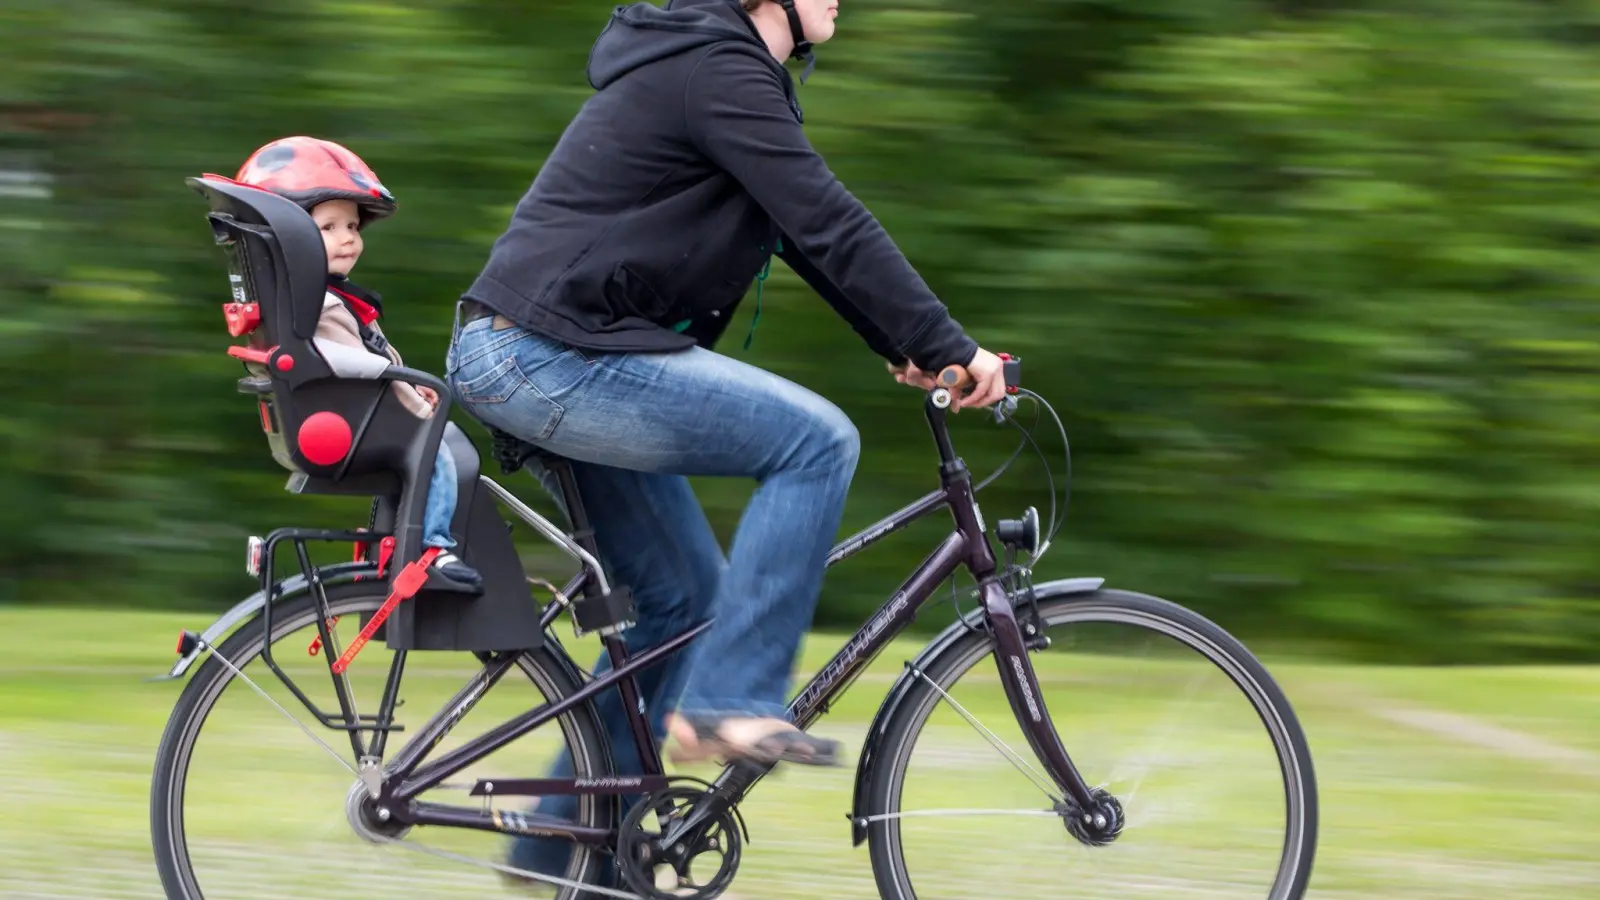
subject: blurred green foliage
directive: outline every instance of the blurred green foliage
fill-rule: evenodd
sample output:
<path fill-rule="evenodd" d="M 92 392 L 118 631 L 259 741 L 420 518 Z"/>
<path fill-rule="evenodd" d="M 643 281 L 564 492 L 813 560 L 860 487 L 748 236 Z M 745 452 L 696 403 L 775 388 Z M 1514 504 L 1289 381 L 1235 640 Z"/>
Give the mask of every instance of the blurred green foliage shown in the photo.
<path fill-rule="evenodd" d="M 1577 0 L 1299 2 L 1250 0 L 844 0 L 839 33 L 802 95 L 812 139 L 983 343 L 1025 356 L 1027 383 L 1063 411 L 1074 450 L 1073 513 L 1040 577 L 1090 573 L 1193 605 L 1243 634 L 1292 640 L 1320 651 L 1411 661 L 1600 657 L 1600 379 L 1600 56 L 1600 6 Z M 373 230 L 357 278 L 386 294 L 391 334 L 413 365 L 440 369 L 454 302 L 572 113 L 588 93 L 583 64 L 613 5 L 572 0 L 283 0 L 251 6 L 213 0 L 14 0 L 0 14 L 0 417 L 8 460 L 0 472 L 0 601 L 223 607 L 249 588 L 238 567 L 243 535 L 284 524 L 355 523 L 365 504 L 288 496 L 223 349 L 224 270 L 184 176 L 232 172 L 253 148 L 283 134 L 308 133 L 343 141 L 366 158 L 401 199 L 401 214 Z M 936 478 L 917 402 L 790 272 L 775 272 L 753 348 L 721 347 L 824 393 L 857 418 L 866 446 L 846 525 L 858 528 L 926 490 Z M 851 624 L 892 590 L 941 527 L 934 522 L 846 564 L 828 579 L 820 621 Z M 989 519 L 1048 504 L 1039 462 L 1027 460 L 983 495 Z M 979 471 L 1003 460 L 1013 438 L 962 419 L 959 446 Z M 749 486 L 707 482 L 704 495 L 719 531 L 730 532 Z"/>

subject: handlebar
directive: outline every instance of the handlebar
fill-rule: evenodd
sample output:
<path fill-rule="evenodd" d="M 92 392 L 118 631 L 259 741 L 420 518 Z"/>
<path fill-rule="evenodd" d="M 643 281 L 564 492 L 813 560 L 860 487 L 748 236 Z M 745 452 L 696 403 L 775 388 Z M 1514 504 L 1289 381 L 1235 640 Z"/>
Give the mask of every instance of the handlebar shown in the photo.
<path fill-rule="evenodd" d="M 965 366 L 952 364 L 942 369 L 934 379 L 937 386 L 933 392 L 931 399 L 937 408 L 944 409 L 950 406 L 955 396 L 969 390 L 976 384 L 976 380 Z M 1021 358 L 1008 353 L 996 354 L 1003 364 L 1003 376 L 1007 394 L 1016 394 L 1020 387 L 1020 372 Z"/>
<path fill-rule="evenodd" d="M 1023 440 L 1005 463 L 971 489 L 974 493 L 992 482 L 1008 469 L 1025 447 L 1031 446 L 1044 462 L 1044 454 L 1032 436 L 1032 428 L 1026 428 L 1011 419 L 1017 408 L 1019 394 L 1033 401 L 1054 420 L 1061 437 L 1066 458 L 1067 484 L 1062 495 L 1062 518 L 1058 518 L 1055 482 L 1049 464 L 1045 461 L 1045 475 L 1049 482 L 1051 500 L 1049 526 L 1043 529 L 1033 508 L 1020 521 L 1003 523 L 1001 540 L 1009 545 L 1026 547 L 1030 554 L 1030 566 L 1036 563 L 1050 546 L 1060 527 L 1065 513 L 1071 474 L 1070 444 L 1060 418 L 1045 400 L 1036 393 L 1022 390 L 1020 383 L 1021 358 L 1007 353 L 996 353 L 1002 362 L 1006 395 L 993 407 L 995 422 L 1010 422 L 1023 431 Z M 948 490 L 952 479 L 967 479 L 966 467 L 954 453 L 945 413 L 952 405 L 958 392 L 969 391 L 976 381 L 964 365 L 950 365 L 941 369 L 933 379 L 935 386 L 928 394 L 924 403 L 926 416 L 941 462 L 941 475 Z"/>
<path fill-rule="evenodd" d="M 933 379 L 936 385 L 931 398 L 937 408 L 942 409 L 948 408 L 958 392 L 965 392 L 975 385 L 976 380 L 964 365 L 954 364 L 942 368 Z M 998 358 L 1002 360 L 1004 380 L 1008 394 L 1016 394 L 1020 388 L 1020 357 L 1007 353 L 997 353 Z M 906 367 L 889 364 L 890 372 L 903 373 Z"/>
<path fill-rule="evenodd" d="M 966 391 L 976 384 L 976 380 L 964 365 L 952 364 L 941 369 L 934 379 L 936 387 L 929 393 L 926 403 L 926 411 L 943 467 L 948 475 L 957 465 L 957 460 L 944 419 L 944 411 L 951 407 L 958 393 Z M 1001 419 L 1006 404 L 1015 405 L 1015 399 L 1009 395 L 1017 393 L 1020 388 L 1020 358 L 1007 353 L 996 354 L 1003 361 L 1003 373 L 1007 394 L 997 409 L 997 420 Z M 904 372 L 903 368 L 890 365 L 891 371 Z"/>

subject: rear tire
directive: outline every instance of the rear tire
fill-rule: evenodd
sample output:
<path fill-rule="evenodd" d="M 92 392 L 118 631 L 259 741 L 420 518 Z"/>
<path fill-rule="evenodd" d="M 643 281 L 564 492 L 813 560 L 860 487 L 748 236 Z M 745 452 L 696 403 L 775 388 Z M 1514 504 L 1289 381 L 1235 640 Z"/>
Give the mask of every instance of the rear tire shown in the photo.
<path fill-rule="evenodd" d="M 209 653 L 181 693 L 159 744 L 151 789 L 152 842 L 158 871 L 167 896 L 179 900 L 203 900 L 204 895 L 192 865 L 184 828 L 185 781 L 196 744 L 206 718 L 225 688 L 238 679 L 233 672 Z M 612 773 L 609 751 L 591 704 L 584 704 L 557 719 L 580 777 L 591 777 Z M 580 689 L 570 664 L 548 646 L 519 655 L 516 666 L 551 703 Z M 377 609 L 384 602 L 386 587 L 381 581 L 330 585 L 325 590 L 332 615 L 356 617 Z M 312 594 L 277 600 L 273 610 L 275 656 L 293 651 L 276 646 L 288 634 L 313 627 L 319 612 Z M 259 657 L 264 643 L 264 621 L 258 614 L 220 644 L 217 651 L 243 671 Z M 591 795 L 580 801 L 579 824 L 607 829 L 614 825 L 614 798 Z M 588 884 L 595 883 L 605 860 L 601 852 L 575 844 L 575 866 L 569 866 L 566 877 Z M 321 736 L 346 756 L 352 751 L 342 733 L 324 728 Z M 327 884 L 328 897 L 348 896 L 351 886 L 331 879 Z M 560 888 L 557 900 L 574 900 L 581 895 L 573 888 Z M 294 724 L 280 719 L 282 728 L 295 732 Z M 286 867 L 301 864 L 302 860 L 284 859 Z M 366 650 L 370 654 L 383 646 L 376 642 Z M 240 683 L 238 690 L 249 692 L 249 686 Z M 259 671 L 251 676 L 261 683 Z"/>

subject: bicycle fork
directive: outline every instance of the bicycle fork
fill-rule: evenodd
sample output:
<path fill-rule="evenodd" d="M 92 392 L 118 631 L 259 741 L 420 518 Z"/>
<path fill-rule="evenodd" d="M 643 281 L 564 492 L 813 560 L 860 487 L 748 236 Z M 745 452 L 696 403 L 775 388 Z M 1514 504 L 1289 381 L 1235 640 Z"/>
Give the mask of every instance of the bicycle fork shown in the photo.
<path fill-rule="evenodd" d="M 991 577 L 984 582 L 981 589 L 984 612 L 994 644 L 994 656 L 999 668 L 1000 680 L 1014 714 L 1034 754 L 1054 782 L 1070 798 L 1076 810 L 1089 811 L 1095 809 L 1098 804 L 1094 795 L 1071 760 L 1057 733 L 1045 704 L 1037 677 L 1028 652 L 1028 644 L 1010 598 L 999 579 Z"/>

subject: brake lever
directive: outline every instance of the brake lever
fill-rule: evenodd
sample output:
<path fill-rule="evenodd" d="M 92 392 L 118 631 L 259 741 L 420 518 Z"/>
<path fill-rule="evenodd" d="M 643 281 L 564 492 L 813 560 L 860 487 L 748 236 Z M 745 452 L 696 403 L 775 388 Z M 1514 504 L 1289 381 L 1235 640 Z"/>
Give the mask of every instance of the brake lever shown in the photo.
<path fill-rule="evenodd" d="M 992 406 L 994 419 L 997 424 L 1003 424 L 1016 410 L 1018 406 L 1018 401 L 1016 397 L 1008 394 Z"/>

